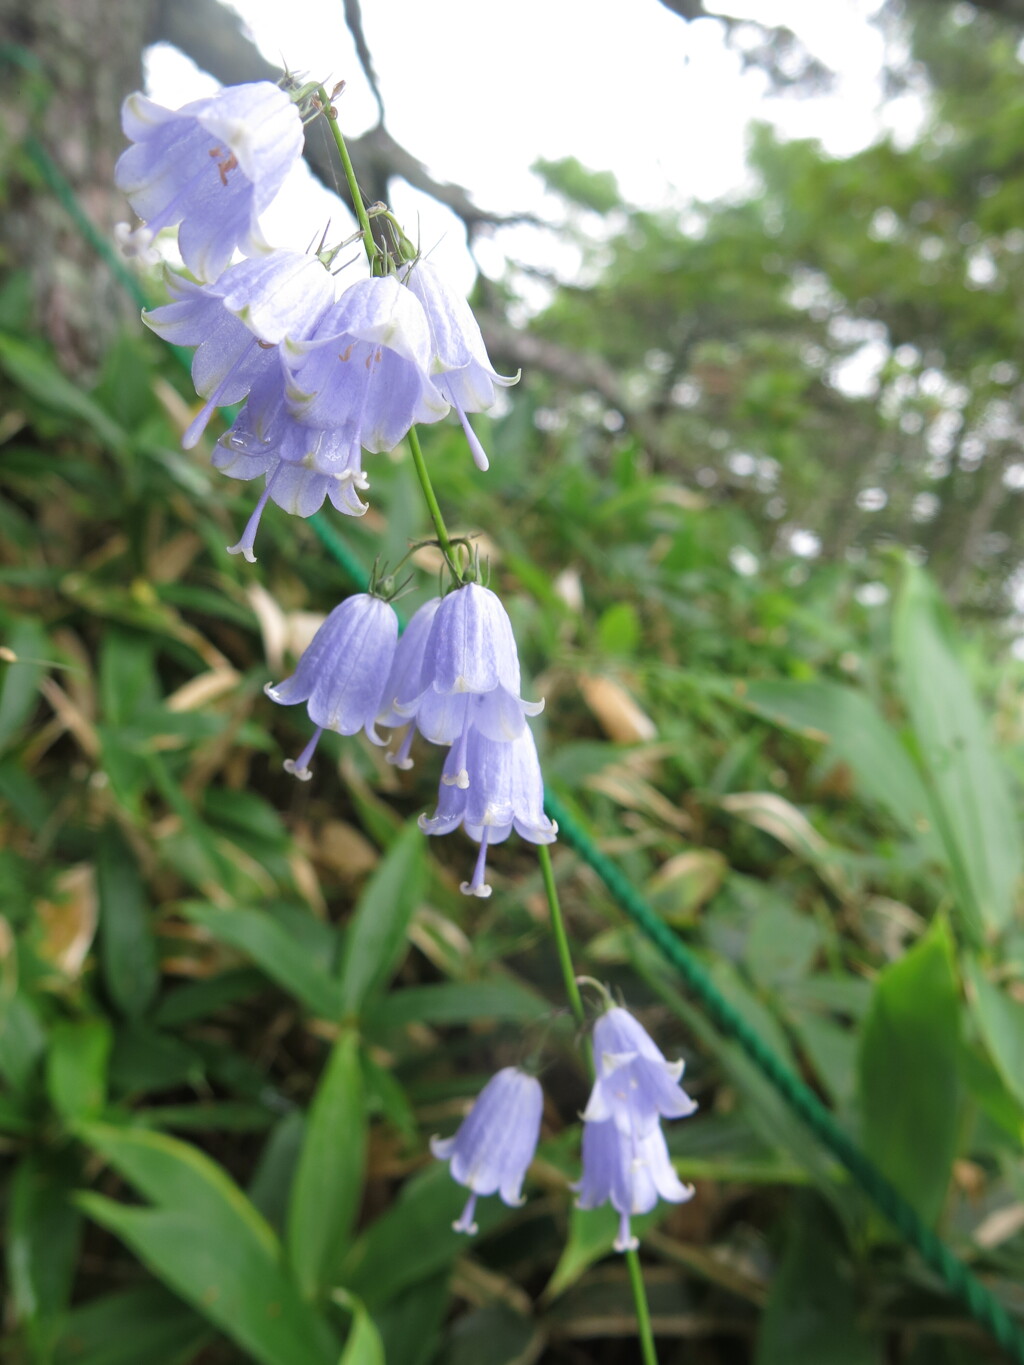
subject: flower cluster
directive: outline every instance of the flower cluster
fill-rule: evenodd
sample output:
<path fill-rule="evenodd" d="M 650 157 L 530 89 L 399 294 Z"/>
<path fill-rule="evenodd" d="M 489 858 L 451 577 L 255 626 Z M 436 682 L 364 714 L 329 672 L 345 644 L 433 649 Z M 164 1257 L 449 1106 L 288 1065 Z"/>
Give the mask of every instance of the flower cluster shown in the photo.
<path fill-rule="evenodd" d="M 328 498 L 344 515 L 365 513 L 362 456 L 392 450 L 416 423 L 435 423 L 455 408 L 478 467 L 486 469 L 488 460 L 466 416 L 492 406 L 496 386 L 516 382 L 494 371 L 469 306 L 427 261 L 377 257 L 382 272 L 341 285 L 320 257 L 270 249 L 260 233 L 259 220 L 302 153 L 302 122 L 298 106 L 276 85 L 260 82 L 229 88 L 172 112 L 135 93 L 125 101 L 121 122 L 132 144 L 118 160 L 115 180 L 144 224 L 118 230 L 126 250 L 153 258 L 153 243 L 160 230 L 177 226 L 180 255 L 198 282 L 173 274 L 168 279 L 172 302 L 143 315 L 148 326 L 176 345 L 196 347 L 192 375 L 203 406 L 183 437 L 186 449 L 197 443 L 215 407 L 246 402 L 229 431 L 219 439 L 213 463 L 232 479 L 265 481 L 252 516 L 233 551 L 253 560 L 256 532 L 268 501 L 301 518 L 314 514 Z M 247 258 L 231 265 L 236 251 Z"/>
<path fill-rule="evenodd" d="M 193 348 L 192 377 L 202 404 L 182 438 L 185 449 L 196 446 L 217 407 L 245 404 L 214 450 L 213 464 L 230 478 L 265 482 L 242 536 L 229 550 L 252 561 L 259 522 L 269 502 L 303 518 L 319 510 L 326 499 L 347 516 L 366 512 L 363 455 L 393 450 L 417 423 L 435 423 L 454 408 L 480 470 L 489 462 L 467 416 L 492 406 L 496 387 L 513 382 L 494 371 L 472 312 L 428 261 L 378 253 L 374 271 L 341 287 L 322 256 L 270 249 L 260 234 L 259 220 L 302 151 L 300 110 L 284 91 L 265 82 L 230 88 L 171 112 L 136 94 L 125 101 L 122 125 L 133 145 L 119 159 L 115 178 L 145 225 L 120 235 L 130 251 L 150 254 L 158 231 L 177 226 L 180 253 L 195 279 L 169 272 L 170 302 L 143 314 L 146 325 L 173 344 Z M 383 743 L 376 727 L 408 729 L 392 761 L 407 768 L 414 732 L 448 749 L 435 816 L 421 821 L 425 832 L 442 835 L 461 825 L 481 849 L 465 892 L 486 897 L 486 848 L 516 832 L 537 844 L 553 841 L 556 827 L 544 814 L 541 769 L 525 719 L 541 709 L 520 697 L 520 669 L 511 624 L 496 594 L 462 575 L 448 594 L 420 608 L 399 644 L 396 613 L 377 589 L 348 599 L 330 614 L 289 679 L 266 689 L 271 699 L 286 706 L 305 702 L 315 732 L 300 756 L 285 766 L 302 780 L 325 728 Z"/>
<path fill-rule="evenodd" d="M 593 1040 L 597 1075 L 583 1119 L 582 1178 L 577 1184 L 579 1208 L 592 1209 L 609 1202 L 621 1217 L 614 1245 L 618 1251 L 634 1250 L 638 1243 L 630 1228 L 630 1217 L 652 1211 L 659 1198 L 678 1203 L 692 1197 L 693 1189 L 680 1183 L 671 1165 L 659 1119 L 689 1116 L 697 1107 L 679 1085 L 683 1062 L 669 1063 L 640 1024 L 624 1008 L 614 1007 L 602 1015 L 595 1024 Z M 455 1230 L 472 1234 L 477 1230 L 473 1218 L 477 1196 L 499 1192 L 506 1205 L 520 1204 L 521 1186 L 538 1144 L 543 1099 L 538 1080 L 517 1068 L 504 1068 L 487 1083 L 454 1137 L 430 1142 L 435 1157 L 450 1161 L 450 1176 L 472 1192 Z"/>

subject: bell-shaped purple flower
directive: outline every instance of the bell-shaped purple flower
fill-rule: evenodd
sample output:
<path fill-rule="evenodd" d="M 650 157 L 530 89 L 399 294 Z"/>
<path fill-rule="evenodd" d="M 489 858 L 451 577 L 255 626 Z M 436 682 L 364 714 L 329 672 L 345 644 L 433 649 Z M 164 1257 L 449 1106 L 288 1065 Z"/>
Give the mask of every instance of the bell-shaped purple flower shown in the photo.
<path fill-rule="evenodd" d="M 443 599 L 437 597 L 429 600 L 414 613 L 400 637 L 391 671 L 384 690 L 383 708 L 376 721 L 379 726 L 392 728 L 407 727 L 405 735 L 397 751 L 387 755 L 387 761 L 404 770 L 412 767 L 410 752 L 416 727 L 393 709 L 398 696 L 419 694 L 424 685 L 423 676 L 427 645 L 435 614 Z"/>
<path fill-rule="evenodd" d="M 368 508 L 358 495 L 369 486 L 361 464 L 362 450 L 342 429 L 321 430 L 294 422 L 284 403 L 280 371 L 272 370 L 255 381 L 248 400 L 228 432 L 217 441 L 211 462 L 229 477 L 245 481 L 266 475 L 266 485 L 239 541 L 228 552 L 243 554 L 248 561 L 255 562 L 254 543 L 264 509 L 270 500 L 294 516 L 310 517 L 328 500 L 345 515 L 362 516 Z"/>
<path fill-rule="evenodd" d="M 408 681 L 420 691 L 398 696 L 392 706 L 399 717 L 414 718 L 418 729 L 430 742 L 453 745 L 459 766 L 446 779 L 464 787 L 469 779 L 464 754 L 471 726 L 490 739 L 510 742 L 525 730 L 525 716 L 539 714 L 544 702 L 528 703 L 519 696 L 521 681 L 517 649 L 509 618 L 496 594 L 479 584 L 469 583 L 448 594 L 437 608 L 425 647 L 420 677 Z"/>
<path fill-rule="evenodd" d="M 495 384 L 504 387 L 517 383 L 519 376 L 507 377 L 499 375 L 491 365 L 479 327 L 467 302 L 427 260 L 419 259 L 411 264 L 403 282 L 421 302 L 430 328 L 431 344 L 430 371 L 440 392 L 455 410 L 464 429 L 475 462 L 482 471 L 488 468 L 488 459 L 467 418 L 467 413 L 483 411 L 493 405 Z"/>
<path fill-rule="evenodd" d="M 188 269 L 201 280 L 214 280 L 229 263 L 236 247 L 251 255 L 267 249 L 257 221 L 279 191 L 289 171 L 302 155 L 303 136 L 300 114 L 287 94 L 269 81 L 229 87 L 175 111 L 164 108 L 137 92 L 127 98 L 121 111 L 124 134 L 133 144 L 118 159 L 114 179 L 145 226 L 122 238 L 129 251 L 146 252 L 159 230 L 179 224 L 179 249 Z"/>
<path fill-rule="evenodd" d="M 523 838 L 538 845 L 554 842 L 558 826 L 546 816 L 543 807 L 543 782 L 533 736 L 527 727 L 512 741 L 492 741 L 472 727 L 461 755 L 454 746 L 447 758 L 439 792 L 438 805 L 434 817 L 420 816 L 419 825 L 429 835 L 446 835 L 462 823 L 466 833 L 481 845 L 471 882 L 461 883 L 461 892 L 487 898 L 492 888 L 485 883 L 487 847 L 505 841 L 513 829 Z M 462 780 L 463 771 L 469 772 L 467 780 Z"/>
<path fill-rule="evenodd" d="M 698 1107 L 678 1084 L 683 1071 L 683 1061 L 669 1062 L 637 1020 L 624 1008 L 614 1007 L 599 1017 L 594 1026 L 593 1045 L 597 1076 L 583 1117 L 586 1122 L 602 1123 L 611 1119 L 623 1134 L 644 1136 L 657 1126 L 660 1117 L 675 1118 L 690 1116 Z"/>
<path fill-rule="evenodd" d="M 454 1230 L 472 1235 L 478 1230 L 473 1218 L 477 1197 L 498 1192 L 506 1205 L 515 1206 L 523 1202 L 521 1186 L 538 1144 L 544 1096 L 536 1078 L 513 1066 L 500 1071 L 488 1081 L 455 1135 L 449 1139 L 431 1138 L 431 1150 L 435 1156 L 450 1163 L 450 1174 L 456 1182 L 469 1188 L 471 1193 L 460 1218 L 453 1224 Z"/>
<path fill-rule="evenodd" d="M 631 1231 L 629 1217 L 646 1213 L 654 1208 L 659 1197 L 670 1202 L 683 1202 L 692 1197 L 694 1189 L 680 1182 L 671 1164 L 662 1130 L 657 1123 L 643 1136 L 624 1134 L 613 1120 L 584 1122 L 582 1142 L 582 1178 L 575 1187 L 578 1192 L 578 1208 L 593 1209 L 607 1202 L 620 1214 L 619 1232 L 613 1245 L 620 1252 L 637 1249 L 638 1241 Z"/>
<path fill-rule="evenodd" d="M 286 706 L 307 702 L 307 712 L 317 728 L 312 739 L 297 760 L 286 760 L 285 769 L 304 781 L 311 777 L 308 764 L 325 728 L 348 736 L 362 729 L 374 743 L 385 743 L 374 731 L 374 720 L 380 709 L 384 683 L 391 667 L 398 636 L 398 619 L 392 606 L 367 592 L 349 597 L 331 612 L 300 659 L 295 673 L 279 684 L 267 684 L 265 691 L 272 700 Z"/>
<path fill-rule="evenodd" d="M 421 304 L 392 277 L 376 277 L 352 283 L 306 341 L 288 340 L 281 352 L 288 377 L 287 396 L 291 411 L 298 421 L 321 427 L 343 426 L 350 429 L 354 438 L 369 452 L 389 451 L 399 444 L 414 423 L 434 423 L 447 413 L 449 405 L 432 382 L 429 373 L 430 332 Z"/>
<path fill-rule="evenodd" d="M 283 405 L 283 378 L 276 348 L 286 335 L 300 338 L 311 332 L 335 300 L 331 276 L 317 258 L 289 251 L 275 251 L 264 257 L 243 261 L 225 270 L 215 283 L 203 287 L 171 271 L 167 279 L 173 302 L 143 313 L 143 322 L 172 345 L 197 347 L 192 364 L 192 378 L 198 394 L 208 400 L 182 437 L 183 448 L 190 449 L 197 443 L 215 408 L 240 402 L 259 379 L 274 373 L 279 376 L 277 385 Z"/>

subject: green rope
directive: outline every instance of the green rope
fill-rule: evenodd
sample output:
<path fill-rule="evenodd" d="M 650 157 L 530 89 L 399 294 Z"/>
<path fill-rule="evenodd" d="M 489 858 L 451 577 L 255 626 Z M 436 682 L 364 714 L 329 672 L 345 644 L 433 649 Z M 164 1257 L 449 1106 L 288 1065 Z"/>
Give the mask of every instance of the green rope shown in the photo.
<path fill-rule="evenodd" d="M 1024 1365 L 1024 1333 L 999 1301 L 940 1238 L 921 1219 L 910 1204 L 848 1136 L 817 1097 L 764 1042 L 715 987 L 699 960 L 656 914 L 616 865 L 606 858 L 556 797 L 548 792 L 545 803 L 548 814 L 559 824 L 560 836 L 600 878 L 617 904 L 673 967 L 719 1028 L 738 1044 L 823 1145 L 830 1150 L 890 1222 L 963 1303 L 973 1318 L 985 1326 L 1019 1365 Z M 40 143 L 30 137 L 26 149 L 81 232 L 134 297 L 145 303 L 138 285 L 103 236 L 82 211 L 73 190 Z M 309 521 L 328 553 L 362 589 L 367 585 L 368 574 L 336 531 L 319 513 Z"/>

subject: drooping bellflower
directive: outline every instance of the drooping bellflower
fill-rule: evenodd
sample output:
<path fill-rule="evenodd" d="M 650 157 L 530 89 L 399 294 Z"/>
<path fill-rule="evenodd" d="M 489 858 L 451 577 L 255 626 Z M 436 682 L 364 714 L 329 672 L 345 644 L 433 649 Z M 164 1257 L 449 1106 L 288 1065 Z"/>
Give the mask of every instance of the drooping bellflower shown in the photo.
<path fill-rule="evenodd" d="M 281 351 L 287 378 L 287 399 L 295 419 L 311 426 L 346 428 L 351 439 L 371 453 L 389 451 L 399 444 L 414 423 L 434 423 L 447 413 L 449 406 L 432 381 L 429 373 L 430 331 L 421 304 L 391 276 L 364 279 L 349 286 L 306 340 L 288 339 Z"/>
<path fill-rule="evenodd" d="M 518 654 L 510 621 L 498 597 L 490 589 L 471 582 L 446 595 L 437 608 L 425 646 L 419 679 L 408 679 L 415 692 L 397 697 L 392 707 L 401 718 L 414 719 L 418 730 L 431 742 L 453 746 L 451 765 L 447 765 L 443 782 L 465 787 L 470 782 L 465 750 L 472 728 L 491 740 L 510 741 L 525 730 L 525 716 L 538 714 L 544 704 L 524 701 L 519 694 L 521 682 Z"/>
<path fill-rule="evenodd" d="M 203 287 L 171 271 L 167 279 L 173 302 L 142 313 L 145 324 L 172 345 L 196 347 L 192 365 L 193 384 L 207 401 L 182 438 L 183 448 L 190 449 L 197 443 L 215 408 L 241 402 L 257 380 L 274 375 L 283 406 L 283 377 L 277 348 L 286 336 L 301 339 L 312 331 L 335 300 L 331 276 L 317 258 L 289 251 L 275 251 L 266 256 L 240 262 L 224 271 L 216 282 Z"/>
<path fill-rule="evenodd" d="M 368 510 L 358 494 L 369 486 L 362 468 L 362 450 L 341 427 L 322 429 L 301 424 L 292 417 L 285 402 L 282 377 L 278 368 L 272 368 L 254 381 L 249 398 L 227 433 L 218 440 L 211 462 L 227 476 L 244 481 L 266 475 L 265 487 L 238 543 L 228 548 L 230 553 L 241 553 L 251 562 L 255 561 L 254 544 L 264 509 L 270 500 L 291 514 L 307 518 L 319 510 L 327 497 L 344 515 L 361 516 Z"/>
<path fill-rule="evenodd" d="M 673 1118 L 685 1117 L 695 1112 L 697 1105 L 682 1089 L 679 1082 L 684 1066 L 682 1060 L 669 1063 L 639 1022 L 625 1008 L 613 1007 L 599 1017 L 593 1029 L 593 1046 L 597 1075 L 583 1118 L 589 1122 L 603 1122 L 611 1118 L 623 1133 L 645 1135 L 658 1124 L 660 1117 Z"/>
<path fill-rule="evenodd" d="M 625 1135 L 611 1118 L 601 1122 L 585 1121 L 582 1139 L 582 1177 L 575 1187 L 578 1192 L 577 1205 L 582 1209 L 594 1209 L 607 1202 L 620 1214 L 620 1223 L 614 1246 L 620 1252 L 637 1249 L 638 1241 L 631 1231 L 630 1218 L 653 1210 L 659 1197 L 670 1202 L 683 1202 L 692 1197 L 694 1189 L 680 1182 L 671 1164 L 662 1130 L 657 1122 L 645 1135 Z"/>
<path fill-rule="evenodd" d="M 467 414 L 485 410 L 493 404 L 495 385 L 506 387 L 517 382 L 519 376 L 507 377 L 499 375 L 491 365 L 479 327 L 467 302 L 427 260 L 419 259 L 411 264 L 403 281 L 421 303 L 429 325 L 431 341 L 430 372 L 438 389 L 455 410 L 463 427 L 475 462 L 482 471 L 488 468 L 488 459 L 468 420 Z"/>
<path fill-rule="evenodd" d="M 267 684 L 265 691 L 272 700 L 286 706 L 306 702 L 308 713 L 317 730 L 297 760 L 287 760 L 284 768 L 303 781 L 311 777 L 308 765 L 325 728 L 348 736 L 362 729 L 373 742 L 383 744 L 373 725 L 381 706 L 384 683 L 390 670 L 398 635 L 398 619 L 392 606 L 367 592 L 349 597 L 331 612 L 300 659 L 294 674 L 279 684 Z"/>
<path fill-rule="evenodd" d="M 530 729 L 526 728 L 512 741 L 496 741 L 471 728 L 464 755 L 469 780 L 463 785 L 454 770 L 461 760 L 453 748 L 446 762 L 434 817 L 420 816 L 420 827 L 429 835 L 446 835 L 462 823 L 465 832 L 481 845 L 471 881 L 461 883 L 462 893 L 484 897 L 491 895 L 491 887 L 485 883 L 487 850 L 490 845 L 505 841 L 514 828 L 521 837 L 535 844 L 550 844 L 557 836 L 557 825 L 546 816 L 543 807 L 543 781 L 534 741 Z"/>
<path fill-rule="evenodd" d="M 443 1140 L 435 1136 L 431 1141 L 431 1150 L 437 1158 L 448 1161 L 452 1178 L 472 1191 L 460 1217 L 453 1225 L 454 1230 L 472 1235 L 478 1230 L 473 1218 L 477 1198 L 498 1192 L 506 1205 L 515 1206 L 523 1202 L 521 1187 L 538 1142 L 543 1104 L 542 1090 L 536 1078 L 515 1067 L 501 1069 L 488 1081 L 454 1136 Z"/>
<path fill-rule="evenodd" d="M 121 237 L 128 250 L 146 252 L 159 231 L 180 224 L 178 246 L 187 268 L 201 280 L 214 280 L 229 263 L 236 248 L 251 256 L 267 249 L 257 221 L 279 191 L 289 171 L 302 155 L 303 137 L 300 114 L 287 94 L 269 81 L 230 86 L 205 99 L 194 101 L 175 111 L 159 105 L 137 92 L 124 101 L 121 126 L 132 145 L 118 158 L 114 179 L 145 226 Z"/>

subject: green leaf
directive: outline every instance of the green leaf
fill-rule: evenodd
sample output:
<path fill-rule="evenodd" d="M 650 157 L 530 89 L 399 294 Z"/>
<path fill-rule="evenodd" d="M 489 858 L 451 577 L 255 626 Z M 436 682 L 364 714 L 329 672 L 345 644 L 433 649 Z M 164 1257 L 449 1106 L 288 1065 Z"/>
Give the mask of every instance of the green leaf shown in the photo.
<path fill-rule="evenodd" d="M 0 990 L 0 1072 L 12 1089 L 21 1092 L 27 1090 L 46 1047 L 46 1033 L 34 1003 L 22 990 L 10 995 Z"/>
<path fill-rule="evenodd" d="M 772 1283 L 768 1301 L 761 1323 L 755 1358 L 756 1365 L 859 1365 L 881 1365 L 883 1358 L 880 1340 L 863 1329 L 852 1269 L 846 1264 L 848 1253 L 833 1219 L 815 1194 L 801 1193 L 794 1205 L 783 1258 Z"/>
<path fill-rule="evenodd" d="M 777 989 L 806 976 L 821 945 L 821 929 L 814 920 L 784 904 L 767 906 L 753 919 L 745 948 L 746 962 L 751 975 L 757 983 L 771 989 Z"/>
<path fill-rule="evenodd" d="M 920 568 L 908 562 L 894 616 L 894 643 L 902 695 L 909 711 L 934 800 L 940 835 L 946 848 L 960 911 L 975 933 L 1006 928 L 1013 914 L 1015 893 L 1022 866 L 1021 838 L 1006 773 L 992 742 L 990 728 L 962 662 L 948 614 L 932 582 Z"/>
<path fill-rule="evenodd" d="M 339 1365 L 386 1365 L 384 1347 L 380 1334 L 373 1320 L 361 1304 L 355 1303 L 353 1320 Z"/>
<path fill-rule="evenodd" d="M 11 1181 L 7 1217 L 7 1265 L 11 1304 L 15 1320 L 24 1326 L 37 1359 L 46 1360 L 59 1333 L 63 1316 L 68 1306 L 81 1237 L 81 1217 L 71 1198 L 80 1171 L 66 1154 L 29 1154 L 18 1163 Z"/>
<path fill-rule="evenodd" d="M 452 1226 L 466 1202 L 468 1191 L 452 1182 L 446 1165 L 437 1162 L 404 1185 L 396 1201 L 360 1236 L 345 1260 L 338 1279 L 374 1311 L 403 1290 L 451 1265 L 467 1249 L 465 1236 L 453 1231 Z M 474 1215 L 482 1236 L 510 1215 L 496 1197 L 481 1199 Z"/>
<path fill-rule="evenodd" d="M 158 957 L 144 886 L 133 851 L 112 822 L 101 832 L 97 850 L 97 870 L 100 913 L 100 957 L 107 994 L 128 1019 L 139 1019 L 153 1001 L 159 985 Z"/>
<path fill-rule="evenodd" d="M 392 975 L 404 952 L 409 922 L 422 897 L 425 878 L 425 840 L 415 821 L 408 823 L 391 845 L 364 889 L 346 935 L 340 979 L 343 1013 L 358 1014 L 369 996 Z"/>
<path fill-rule="evenodd" d="M 628 602 L 618 602 L 607 608 L 598 619 L 596 631 L 598 647 L 605 653 L 630 657 L 636 654 L 640 636 L 640 627 L 635 608 Z"/>
<path fill-rule="evenodd" d="M 1020 1103 L 1024 1103 L 1024 1005 L 1006 994 L 988 978 L 980 962 L 970 957 L 965 963 L 965 973 L 971 989 L 969 996 L 971 1008 L 994 1064 L 1007 1087 Z"/>
<path fill-rule="evenodd" d="M 422 1280 L 396 1295 L 376 1311 L 375 1320 L 382 1338 L 386 1360 L 408 1365 L 427 1365 L 434 1360 L 442 1324 L 448 1312 L 448 1274 L 441 1274 Z"/>
<path fill-rule="evenodd" d="M 610 1205 L 588 1210 L 579 1209 L 574 1202 L 570 1209 L 568 1233 L 556 1266 L 544 1290 L 544 1301 L 550 1302 L 576 1283 L 590 1266 L 610 1254 L 619 1231 L 619 1215 Z M 631 1229 L 638 1236 L 667 1217 L 672 1206 L 662 1203 L 648 1215 L 631 1217 Z"/>
<path fill-rule="evenodd" d="M 113 1293 L 77 1306 L 66 1318 L 63 1332 L 55 1350 L 54 1365 L 140 1365 L 185 1365 L 193 1360 L 201 1347 L 211 1335 L 210 1328 L 203 1319 L 160 1285 L 152 1284 Z"/>
<path fill-rule="evenodd" d="M 324 1321 L 302 1301 L 283 1263 L 280 1245 L 270 1227 L 225 1172 L 199 1150 L 162 1133 L 85 1123 L 79 1136 L 102 1154 L 156 1208 L 127 1207 L 93 1194 L 79 1195 L 79 1203 L 92 1218 L 122 1238 L 161 1279 L 229 1335 L 263 1365 L 336 1365 L 338 1347 Z"/>
<path fill-rule="evenodd" d="M 957 1061 L 960 1043 L 959 997 L 950 931 L 941 918 L 903 958 L 887 967 L 877 980 L 861 1039 L 859 1072 L 864 1148 L 928 1223 L 934 1226 L 944 1202 L 957 1145 L 958 1119 Z"/>
<path fill-rule="evenodd" d="M 39 682 L 47 671 L 47 658 L 51 647 L 44 631 L 36 620 L 18 618 L 3 633 L 3 644 L 15 657 L 2 665 L 2 682 L 0 686 L 0 751 L 6 747 L 30 715 L 37 703 Z"/>
<path fill-rule="evenodd" d="M 60 1021 L 53 1027 L 46 1063 L 47 1089 L 54 1108 L 67 1123 L 72 1124 L 81 1119 L 96 1116 L 102 1111 L 106 1099 L 108 1064 L 113 1038 L 107 1019 L 96 1017 L 70 1021 Z"/>
<path fill-rule="evenodd" d="M 286 1242 L 289 1256 L 301 1293 L 311 1299 L 323 1294 L 337 1281 L 338 1267 L 351 1242 L 351 1230 L 361 1199 L 366 1143 L 366 1120 L 357 1034 L 347 1031 L 336 1042 L 311 1105 L 288 1210 Z"/>
<path fill-rule="evenodd" d="M 885 809 L 906 832 L 922 842 L 931 856 L 943 857 L 943 850 L 933 828 L 932 809 L 928 794 L 910 756 L 896 733 L 865 694 L 837 683 L 822 681 L 804 683 L 772 680 L 747 682 L 734 696 L 739 703 L 773 723 L 810 738 L 826 741 L 835 757 L 848 765 L 862 794 Z"/>
<path fill-rule="evenodd" d="M 215 938 L 233 947 L 253 960 L 269 978 L 298 999 L 314 1014 L 334 1020 L 340 1013 L 340 996 L 337 984 L 325 973 L 313 966 L 303 945 L 272 917 L 261 911 L 244 909 L 222 909 L 198 903 L 186 903 L 180 908 L 188 918 L 206 928 Z"/>
<path fill-rule="evenodd" d="M 65 377 L 51 360 L 13 336 L 0 333 L 0 366 L 16 384 L 44 407 L 74 420 L 76 426 L 83 422 L 106 444 L 114 450 L 122 450 L 127 444 L 127 434 L 86 394 Z"/>
<path fill-rule="evenodd" d="M 394 991 L 367 1011 L 364 1022 L 366 1032 L 375 1036 L 397 1030 L 413 1023 L 463 1023 L 486 1018 L 504 1020 L 534 1021 L 547 1017 L 551 1011 L 547 1002 L 524 985 L 510 979 L 499 979 L 489 982 L 448 982 Z"/>

